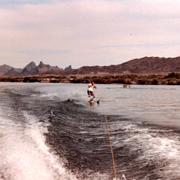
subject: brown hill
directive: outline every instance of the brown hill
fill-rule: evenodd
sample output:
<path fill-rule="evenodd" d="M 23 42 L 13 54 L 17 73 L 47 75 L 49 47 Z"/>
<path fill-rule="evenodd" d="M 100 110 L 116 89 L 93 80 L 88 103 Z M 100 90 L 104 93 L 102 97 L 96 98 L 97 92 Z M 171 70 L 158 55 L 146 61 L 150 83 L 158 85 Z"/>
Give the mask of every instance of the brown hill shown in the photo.
<path fill-rule="evenodd" d="M 131 73 L 151 74 L 156 74 L 174 72 L 180 72 L 180 57 L 172 58 L 168 58 L 150 57 L 143 57 L 145 58 L 131 60 L 131 61 L 124 63 L 119 66 L 119 71 L 122 72 L 128 71 Z"/>
<path fill-rule="evenodd" d="M 6 64 L 0 66 L 0 76 L 2 76 L 14 68 L 8 65 L 4 65 Z"/>
<path fill-rule="evenodd" d="M 40 62 L 38 66 L 32 61 L 22 69 L 13 68 L 7 65 L 0 66 L 0 76 L 7 76 L 11 77 L 15 76 L 19 76 L 46 75 L 46 74 L 59 75 L 91 75 L 98 74 L 96 75 L 105 74 L 166 74 L 172 72 L 176 73 L 180 73 L 180 57 L 171 58 L 149 57 L 142 57 L 144 58 L 136 59 L 120 64 L 116 65 L 102 66 L 84 66 L 77 69 L 73 69 L 69 66 L 63 70 L 57 66 L 51 66 L 42 62 Z"/>
<path fill-rule="evenodd" d="M 162 74 L 172 72 L 180 72 L 180 57 L 172 58 L 149 57 L 148 57 L 143 57 L 143 58 L 131 60 L 127 62 L 118 65 L 102 66 L 84 66 L 78 69 L 71 70 L 71 71 L 67 73 L 71 74 L 97 74 L 101 73 L 108 74 L 106 73 L 115 74 Z"/>

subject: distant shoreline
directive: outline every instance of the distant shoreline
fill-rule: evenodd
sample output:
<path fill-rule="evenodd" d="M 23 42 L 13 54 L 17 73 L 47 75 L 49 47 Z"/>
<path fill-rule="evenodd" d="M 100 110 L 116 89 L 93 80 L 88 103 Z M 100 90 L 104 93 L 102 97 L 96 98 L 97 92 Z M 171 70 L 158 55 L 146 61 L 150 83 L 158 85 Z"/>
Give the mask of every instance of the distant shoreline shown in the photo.
<path fill-rule="evenodd" d="M 66 75 L 68 76 L 62 75 L 48 75 L 34 76 L 4 77 L 0 77 L 0 82 L 16 82 L 31 83 L 35 82 L 44 83 L 88 83 L 90 79 L 96 83 L 103 84 L 129 84 L 150 85 L 180 85 L 180 73 L 170 73 L 168 74 L 163 74 L 165 75 L 157 74 L 149 74 L 151 75 L 145 74 L 119 74 L 121 75 L 116 74 L 96 75 L 97 74 L 91 75 Z"/>

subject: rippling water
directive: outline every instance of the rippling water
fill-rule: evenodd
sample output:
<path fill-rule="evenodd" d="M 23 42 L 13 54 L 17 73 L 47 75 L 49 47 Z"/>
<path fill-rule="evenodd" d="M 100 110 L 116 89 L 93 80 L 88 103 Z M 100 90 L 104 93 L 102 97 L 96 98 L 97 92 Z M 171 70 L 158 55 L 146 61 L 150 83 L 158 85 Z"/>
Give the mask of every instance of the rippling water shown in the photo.
<path fill-rule="evenodd" d="M 0 92 L 1 99 L 0 106 L 0 179 L 6 180 L 35 180 L 43 179 L 48 180 L 55 179 L 112 179 L 112 161 L 109 143 L 107 125 L 112 134 L 110 138 L 113 148 L 117 174 L 120 179 L 123 174 L 129 179 L 144 180 L 154 179 L 173 180 L 180 179 L 180 136 L 179 132 L 180 122 L 179 118 L 180 114 L 180 86 L 133 86 L 129 89 L 123 89 L 121 85 L 98 85 L 96 91 L 97 99 L 100 99 L 100 105 L 89 106 L 87 102 L 86 85 L 82 84 L 21 84 L 1 83 Z"/>

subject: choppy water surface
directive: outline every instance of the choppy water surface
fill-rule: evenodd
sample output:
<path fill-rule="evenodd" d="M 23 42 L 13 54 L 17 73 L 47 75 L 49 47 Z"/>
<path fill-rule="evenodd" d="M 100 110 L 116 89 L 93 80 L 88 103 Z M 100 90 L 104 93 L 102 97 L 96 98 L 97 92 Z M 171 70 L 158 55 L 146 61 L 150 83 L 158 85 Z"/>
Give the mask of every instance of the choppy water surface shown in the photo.
<path fill-rule="evenodd" d="M 101 101 L 100 105 L 89 106 L 87 102 L 86 85 L 80 84 L 19 84 L 1 83 L 0 90 L 0 179 L 5 180 L 37 180 L 42 179 L 46 180 L 66 179 L 70 180 L 79 179 L 112 179 L 112 162 L 109 144 L 108 130 L 111 134 L 110 138 L 113 148 L 117 174 L 120 179 L 123 174 L 129 179 L 157 180 L 155 179 L 172 180 L 180 179 L 180 133 L 179 129 L 180 125 L 180 99 L 179 86 L 133 86 L 129 89 L 123 89 L 121 85 L 97 85 L 96 96 Z"/>

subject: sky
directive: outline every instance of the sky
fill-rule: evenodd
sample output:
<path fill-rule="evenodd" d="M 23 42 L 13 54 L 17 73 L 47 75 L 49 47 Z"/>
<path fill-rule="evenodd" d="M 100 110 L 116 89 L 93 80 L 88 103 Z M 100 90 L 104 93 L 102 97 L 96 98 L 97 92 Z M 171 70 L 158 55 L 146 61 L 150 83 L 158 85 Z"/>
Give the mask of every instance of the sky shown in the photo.
<path fill-rule="evenodd" d="M 101 65 L 120 64 L 129 60 L 146 56 L 175 57 L 180 55 L 180 0 L 0 0 L 0 64 L 8 64 L 15 67 L 24 67 L 28 62 L 33 61 L 37 63 L 40 61 L 53 65 L 57 65 L 63 67 L 70 65 L 75 68 L 88 65 Z"/>

